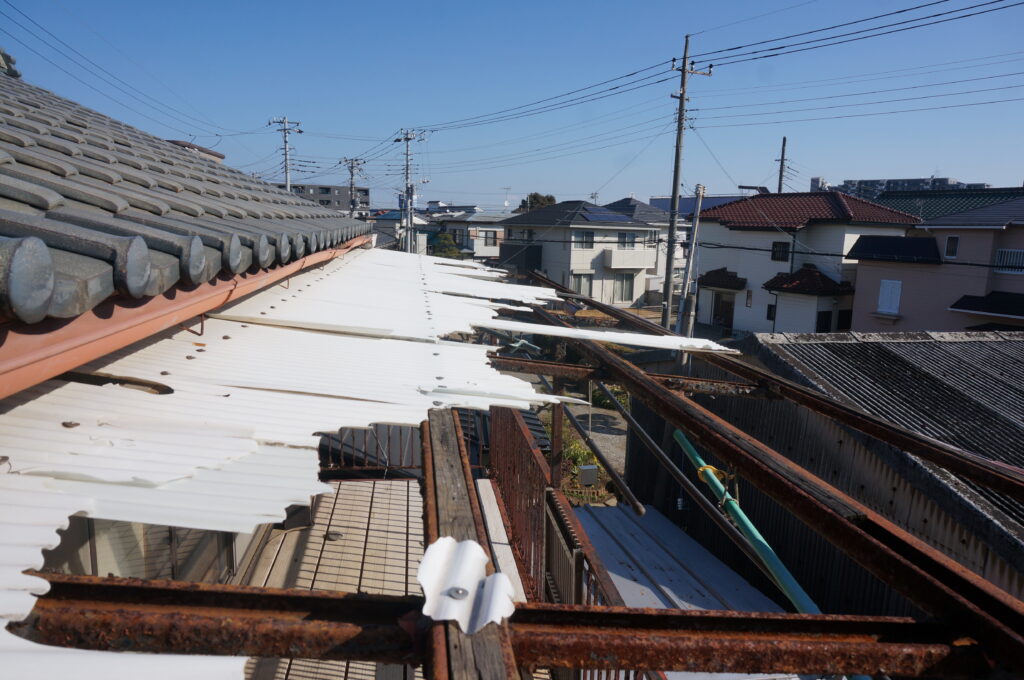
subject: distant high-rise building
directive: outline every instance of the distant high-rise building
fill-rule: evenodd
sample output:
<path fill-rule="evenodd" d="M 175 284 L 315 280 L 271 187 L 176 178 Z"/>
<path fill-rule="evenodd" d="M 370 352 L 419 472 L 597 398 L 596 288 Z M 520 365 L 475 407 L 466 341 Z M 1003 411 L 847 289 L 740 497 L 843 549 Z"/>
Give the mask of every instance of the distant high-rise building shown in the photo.
<path fill-rule="evenodd" d="M 811 181 L 811 191 L 820 190 L 821 185 L 846 194 L 870 200 L 877 198 L 884 191 L 917 191 L 961 189 L 979 189 L 990 188 L 991 184 L 983 183 L 964 183 L 954 178 L 944 177 L 913 178 L 903 179 L 868 179 L 846 180 L 841 184 L 829 187 L 822 177 L 813 177 Z"/>
<path fill-rule="evenodd" d="M 817 191 L 826 191 L 831 189 L 831 186 L 824 177 L 811 177 L 810 182 L 810 191 L 814 192 Z"/>

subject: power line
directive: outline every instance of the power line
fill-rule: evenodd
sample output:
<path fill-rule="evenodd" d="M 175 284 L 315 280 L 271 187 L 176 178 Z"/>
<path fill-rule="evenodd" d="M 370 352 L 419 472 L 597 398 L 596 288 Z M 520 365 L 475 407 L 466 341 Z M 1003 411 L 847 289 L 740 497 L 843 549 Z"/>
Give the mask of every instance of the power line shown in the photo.
<path fill-rule="evenodd" d="M 725 53 L 756 46 L 827 31 L 870 21 L 877 19 L 904 13 L 950 1 L 948 0 L 937 0 L 931 2 L 891 12 L 816 29 L 765 40 L 697 54 L 693 56 L 694 58 Z"/>
<path fill-rule="evenodd" d="M 984 88 L 948 93 L 944 93 L 912 97 L 888 99 L 814 107 L 765 112 L 758 112 L 742 114 L 731 114 L 702 117 L 702 120 L 707 120 L 772 115 L 809 111 L 828 110 L 838 108 L 844 108 L 858 106 L 863 106 L 938 98 L 945 97 L 1013 89 L 1024 88 L 1024 84 L 1012 85 L 988 88 Z"/>
<path fill-rule="evenodd" d="M 1020 75 L 1024 75 L 1024 71 L 993 75 L 933 83 L 857 92 L 787 100 L 730 105 L 726 106 L 692 108 L 691 111 L 710 111 L 794 103 L 860 96 L 890 92 L 910 90 L 995 79 Z"/>
<path fill-rule="evenodd" d="M 513 107 L 508 108 L 486 114 L 482 114 L 466 118 L 427 125 L 418 126 L 422 128 L 438 129 L 456 124 L 504 114 L 560 99 L 613 82 L 626 79 L 669 64 L 671 60 L 666 60 L 632 72 L 627 74 L 606 80 L 560 94 Z"/>
<path fill-rule="evenodd" d="M 924 107 L 876 112 L 807 118 L 772 121 L 707 125 L 702 125 L 700 129 L 758 126 L 786 123 L 816 121 L 898 114 L 903 113 L 929 111 L 962 108 L 1020 101 L 1024 101 L 1024 98 L 1009 98 L 978 102 L 930 107 Z"/>
<path fill-rule="evenodd" d="M 690 34 L 694 36 L 733 26 L 760 18 L 784 12 L 793 9 L 808 5 L 818 1 L 819 0 L 806 0 L 799 3 L 760 14 L 713 27 L 692 33 Z"/>
<path fill-rule="evenodd" d="M 1015 7 L 1024 4 L 1023 1 L 1007 5 L 971 13 L 955 17 L 951 17 L 915 25 L 857 37 L 814 46 L 801 48 L 773 54 L 764 54 L 720 63 L 719 66 L 723 66 L 775 57 L 829 47 L 911 30 L 968 18 Z M 982 3 L 971 7 L 987 5 L 993 2 L 1002 2 L 1006 0 L 990 0 L 990 2 Z M 958 12 L 964 10 L 955 10 L 944 14 Z"/>

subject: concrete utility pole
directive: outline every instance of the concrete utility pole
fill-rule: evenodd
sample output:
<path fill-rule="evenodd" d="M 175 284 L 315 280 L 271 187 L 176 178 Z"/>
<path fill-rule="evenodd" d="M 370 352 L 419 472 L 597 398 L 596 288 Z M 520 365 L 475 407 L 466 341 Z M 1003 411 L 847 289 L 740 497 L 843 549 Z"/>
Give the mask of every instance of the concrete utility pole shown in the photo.
<path fill-rule="evenodd" d="M 299 128 L 300 122 L 296 121 L 291 121 L 291 123 L 286 116 L 272 119 L 268 122 L 268 126 L 273 125 L 280 125 L 277 131 L 282 133 L 283 139 L 284 167 L 286 191 L 291 192 L 291 166 L 289 136 L 292 133 L 300 134 L 304 132 Z"/>
<path fill-rule="evenodd" d="M 661 325 L 668 330 L 671 322 L 670 311 L 672 299 L 672 274 L 678 219 L 685 122 L 686 100 L 686 93 L 689 75 L 700 75 L 711 76 L 712 64 L 705 73 L 693 70 L 694 65 L 689 59 L 690 36 L 686 35 L 681 66 L 677 67 L 673 61 L 673 69 L 680 70 L 680 91 L 672 96 L 678 99 L 677 125 L 670 213 L 663 294 Z"/>
<path fill-rule="evenodd" d="M 411 178 L 411 155 L 410 142 L 422 138 L 422 132 L 411 129 L 401 129 L 401 136 L 394 139 L 396 143 L 405 142 L 404 191 L 403 221 L 405 225 L 406 252 L 415 252 L 415 238 L 413 205 L 414 187 Z"/>
<path fill-rule="evenodd" d="M 783 183 L 786 166 L 786 148 L 787 138 L 784 136 L 782 140 L 781 155 L 779 159 L 777 159 L 780 164 L 779 167 L 778 182 L 777 193 L 783 193 Z"/>
<path fill-rule="evenodd" d="M 684 271 L 683 283 L 675 332 L 692 338 L 695 318 L 696 296 L 690 292 L 691 284 L 695 274 L 694 264 L 697 254 L 701 207 L 705 189 L 704 185 L 698 184 L 695 189 L 696 203 L 692 228 L 689 240 L 689 254 Z M 685 308 L 685 325 L 684 322 L 684 306 Z"/>
<path fill-rule="evenodd" d="M 350 175 L 349 188 L 349 201 L 350 205 L 349 216 L 352 219 L 358 202 L 355 193 L 355 175 L 365 163 L 365 160 L 356 158 L 343 158 L 342 161 L 347 167 Z"/>
<path fill-rule="evenodd" d="M 594 192 L 590 194 L 590 198 L 592 203 L 597 204 L 599 195 L 598 192 Z"/>

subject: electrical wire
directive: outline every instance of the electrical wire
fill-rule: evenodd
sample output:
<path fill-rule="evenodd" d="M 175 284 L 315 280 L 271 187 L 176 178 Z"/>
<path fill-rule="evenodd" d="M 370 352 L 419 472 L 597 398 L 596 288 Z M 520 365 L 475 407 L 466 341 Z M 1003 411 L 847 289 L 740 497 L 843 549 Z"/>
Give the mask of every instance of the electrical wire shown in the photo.
<path fill-rule="evenodd" d="M 724 66 L 786 55 L 819 49 L 902 32 L 968 18 L 1013 8 L 1022 5 L 1024 1 L 979 11 L 955 17 L 946 18 L 924 23 L 853 38 L 807 47 L 769 54 L 763 54 L 721 63 L 718 66 Z M 1002 2 L 1006 0 L 991 0 L 981 5 L 986 5 L 992 2 Z"/>
<path fill-rule="evenodd" d="M 819 0 L 804 0 L 806 1 L 792 5 L 731 22 L 692 33 L 691 36 L 699 35 L 748 22 L 757 19 L 776 14 L 811 4 Z"/>

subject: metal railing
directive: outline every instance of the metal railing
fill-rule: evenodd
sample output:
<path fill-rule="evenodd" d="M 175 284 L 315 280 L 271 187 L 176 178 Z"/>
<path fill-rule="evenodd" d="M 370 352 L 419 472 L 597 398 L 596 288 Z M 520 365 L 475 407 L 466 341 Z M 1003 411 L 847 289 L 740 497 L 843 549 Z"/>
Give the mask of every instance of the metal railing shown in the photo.
<path fill-rule="evenodd" d="M 407 426 L 384 424 L 375 424 L 368 428 L 342 428 L 338 432 L 322 433 L 319 448 L 319 458 L 321 471 L 417 470 L 422 468 L 422 452 L 419 428 Z"/>

